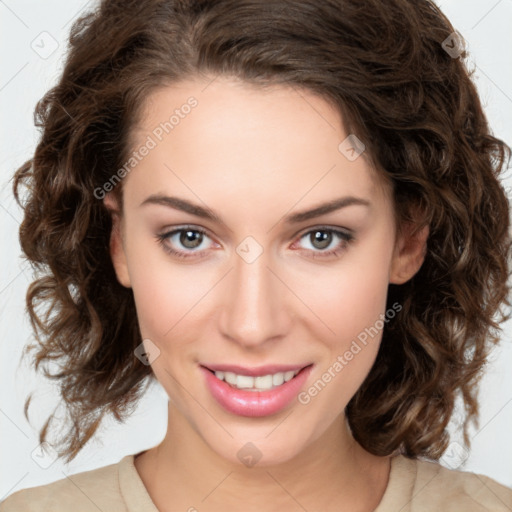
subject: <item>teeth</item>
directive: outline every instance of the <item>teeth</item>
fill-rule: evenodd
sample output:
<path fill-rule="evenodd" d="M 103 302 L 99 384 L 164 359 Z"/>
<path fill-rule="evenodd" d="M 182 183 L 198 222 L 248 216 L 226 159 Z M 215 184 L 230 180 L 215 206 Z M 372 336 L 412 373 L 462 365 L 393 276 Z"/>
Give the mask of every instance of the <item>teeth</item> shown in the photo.
<path fill-rule="evenodd" d="M 277 373 L 272 376 L 272 383 L 274 386 L 278 386 L 283 384 L 285 380 L 284 379 L 285 375 L 281 372 L 282 373 Z"/>
<path fill-rule="evenodd" d="M 263 391 L 272 389 L 281 385 L 285 382 L 290 381 L 294 376 L 298 374 L 300 370 L 295 371 L 279 372 L 278 373 L 255 377 L 243 375 L 239 375 L 232 372 L 215 371 L 215 375 L 219 380 L 223 380 L 229 384 L 237 388 L 252 391 Z"/>
<path fill-rule="evenodd" d="M 293 378 L 296 374 L 294 371 L 289 371 L 284 373 L 284 381 L 287 382 Z"/>
<path fill-rule="evenodd" d="M 255 379 L 253 377 L 249 376 L 237 375 L 236 378 L 235 386 L 242 389 L 248 389 L 253 388 L 255 383 Z"/>

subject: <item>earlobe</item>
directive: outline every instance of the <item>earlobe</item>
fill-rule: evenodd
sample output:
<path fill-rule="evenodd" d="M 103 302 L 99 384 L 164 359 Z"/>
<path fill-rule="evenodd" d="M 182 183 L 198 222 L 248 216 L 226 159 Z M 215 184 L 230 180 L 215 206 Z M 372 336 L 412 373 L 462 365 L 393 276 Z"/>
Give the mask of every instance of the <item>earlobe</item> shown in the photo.
<path fill-rule="evenodd" d="M 109 244 L 109 251 L 116 274 L 119 283 L 130 289 L 131 285 L 124 247 L 122 238 L 121 213 L 118 208 L 118 203 L 109 193 L 103 200 L 105 205 L 111 214 L 112 222 L 112 226 Z"/>
<path fill-rule="evenodd" d="M 420 269 L 425 259 L 427 248 L 427 241 L 429 233 L 429 227 L 427 226 L 415 231 L 416 226 L 412 224 L 408 224 L 403 229 L 401 234 L 398 239 L 396 244 L 390 271 L 389 282 L 392 284 L 403 284 L 413 277 Z"/>

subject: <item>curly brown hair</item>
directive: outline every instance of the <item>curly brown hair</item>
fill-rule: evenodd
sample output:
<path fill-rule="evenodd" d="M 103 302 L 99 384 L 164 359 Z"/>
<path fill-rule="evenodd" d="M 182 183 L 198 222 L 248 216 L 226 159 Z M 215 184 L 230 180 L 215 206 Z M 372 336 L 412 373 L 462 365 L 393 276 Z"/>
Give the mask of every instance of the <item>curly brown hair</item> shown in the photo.
<path fill-rule="evenodd" d="M 103 0 L 98 7 L 76 21 L 71 30 L 67 58 L 60 80 L 37 104 L 34 121 L 42 133 L 33 157 L 15 172 L 13 193 L 25 212 L 19 235 L 24 254 L 41 273 L 27 291 L 27 306 L 37 342 L 27 349 L 35 350 L 34 365 L 58 382 L 69 420 L 68 429 L 60 438 L 60 455 L 73 460 L 108 413 L 123 421 L 153 376 L 150 366 L 142 365 L 133 354 L 141 339 L 132 291 L 117 281 L 109 251 L 112 216 L 95 192 L 111 179 L 131 151 L 130 131 L 141 115 L 145 98 L 156 89 L 193 77 L 233 76 L 258 86 L 284 84 L 316 92 L 339 109 L 348 130 L 360 137 L 380 174 L 392 183 L 398 227 L 411 220 L 430 229 L 425 260 L 419 272 L 405 284 L 389 286 L 388 305 L 398 301 L 403 311 L 385 327 L 378 356 L 366 380 L 347 406 L 347 417 L 355 439 L 368 451 L 379 456 L 399 452 L 409 457 L 440 458 L 449 441 L 447 426 L 459 396 L 465 404 L 464 440 L 469 445 L 468 422 L 478 420 L 477 386 L 490 349 L 497 342 L 509 290 L 509 203 L 498 178 L 510 155 L 510 148 L 491 133 L 463 53 L 449 54 L 442 43 L 455 37 L 453 27 L 436 5 L 427 0 L 270 0 L 144 0 Z M 40 442 L 46 440 L 55 415 L 51 415 L 40 432 Z M 122 182 L 113 191 L 122 202 Z M 20 185 L 27 185 L 26 198 L 20 199 Z"/>

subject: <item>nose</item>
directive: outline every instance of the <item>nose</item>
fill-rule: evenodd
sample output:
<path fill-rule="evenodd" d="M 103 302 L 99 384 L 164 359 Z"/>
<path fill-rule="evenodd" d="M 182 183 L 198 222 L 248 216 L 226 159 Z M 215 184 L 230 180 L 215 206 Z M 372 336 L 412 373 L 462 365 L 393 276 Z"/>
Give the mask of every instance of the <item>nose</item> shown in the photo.
<path fill-rule="evenodd" d="M 247 348 L 255 348 L 266 345 L 266 341 L 275 341 L 285 335 L 291 324 L 290 312 L 287 306 L 286 288 L 276 276 L 276 272 L 271 270 L 265 251 L 259 258 L 249 263 L 241 257 L 234 255 L 234 267 L 227 277 L 225 294 L 219 319 L 221 333 L 227 338 Z"/>

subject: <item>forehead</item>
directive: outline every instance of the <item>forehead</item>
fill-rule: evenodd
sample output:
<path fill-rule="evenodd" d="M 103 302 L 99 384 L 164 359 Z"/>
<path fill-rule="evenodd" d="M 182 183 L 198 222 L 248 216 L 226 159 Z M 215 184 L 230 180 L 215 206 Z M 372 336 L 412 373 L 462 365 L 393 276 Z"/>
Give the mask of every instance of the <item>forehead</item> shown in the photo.
<path fill-rule="evenodd" d="M 299 195 L 307 194 L 311 201 L 335 190 L 339 193 L 372 195 L 378 192 L 384 184 L 363 153 L 357 157 L 360 146 L 350 153 L 354 135 L 347 133 L 340 112 L 314 92 L 289 86 L 277 85 L 265 88 L 237 80 L 218 77 L 209 81 L 192 80 L 163 87 L 148 96 L 141 111 L 141 116 L 131 135 L 131 145 L 134 151 L 146 144 L 152 146 L 127 179 L 136 183 L 135 191 L 139 194 L 156 192 L 150 189 L 188 185 L 195 191 L 203 191 L 212 187 L 227 194 L 248 192 L 263 201 L 278 196 L 297 201 Z"/>

